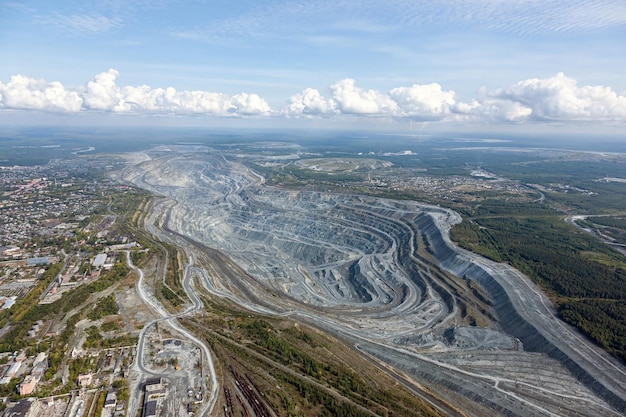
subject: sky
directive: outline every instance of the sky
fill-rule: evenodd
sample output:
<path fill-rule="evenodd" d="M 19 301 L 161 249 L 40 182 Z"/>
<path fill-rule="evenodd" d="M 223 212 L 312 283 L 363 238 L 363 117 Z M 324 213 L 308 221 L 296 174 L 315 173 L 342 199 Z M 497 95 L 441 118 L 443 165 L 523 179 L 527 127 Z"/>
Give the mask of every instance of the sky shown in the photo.
<path fill-rule="evenodd" d="M 335 126 L 378 127 L 391 130 L 444 128 L 489 129 L 557 128 L 571 131 L 606 129 L 619 132 L 626 126 L 626 0 L 316 0 L 300 1 L 196 0 L 0 1 L 0 124 L 106 124 L 243 125 L 323 127 Z"/>

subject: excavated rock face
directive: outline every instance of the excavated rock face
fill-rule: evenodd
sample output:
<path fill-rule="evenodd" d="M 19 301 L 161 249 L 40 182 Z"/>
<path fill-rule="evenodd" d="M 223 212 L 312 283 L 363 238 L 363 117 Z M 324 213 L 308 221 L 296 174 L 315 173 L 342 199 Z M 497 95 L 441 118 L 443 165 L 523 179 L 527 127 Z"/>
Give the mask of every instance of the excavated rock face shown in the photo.
<path fill-rule="evenodd" d="M 124 180 L 168 198 L 168 203 L 162 205 L 162 226 L 224 254 L 252 277 L 260 290 L 254 297 L 263 297 L 264 290 L 301 304 L 307 318 L 328 329 L 359 342 L 362 349 L 406 371 L 419 357 L 409 351 L 399 351 L 392 347 L 402 346 L 427 352 L 455 351 L 459 349 L 529 351 L 544 353 L 560 362 L 598 395 L 618 410 L 624 410 L 626 394 L 620 367 L 588 345 L 578 343 L 578 336 L 556 320 L 551 305 L 528 279 L 512 268 L 491 262 L 454 247 L 448 239 L 448 228 L 461 220 L 459 215 L 449 210 L 410 201 L 397 201 L 342 194 L 286 190 L 265 186 L 262 179 L 242 165 L 229 162 L 217 153 L 197 151 L 193 153 L 154 152 L 138 159 L 122 174 Z M 433 261 L 456 276 L 477 282 L 491 298 L 493 312 L 498 320 L 498 327 L 491 329 L 454 328 L 461 325 L 457 295 L 433 279 Z M 430 375 L 425 363 L 419 374 L 422 378 L 464 391 L 473 389 L 434 369 Z M 491 407 L 512 415 L 535 415 L 505 395 Z M 462 395 L 475 401 L 487 403 L 489 385 L 477 384 L 475 390 Z M 418 254 L 418 245 L 427 245 L 432 258 L 423 260 Z M 244 303 L 251 303 L 243 290 L 235 295 Z M 278 312 L 281 308 L 280 300 L 271 300 Z M 242 288 L 242 284 L 228 285 L 223 288 Z M 311 320 L 311 311 L 318 315 Z"/>
<path fill-rule="evenodd" d="M 506 332 L 519 339 L 528 351 L 545 353 L 560 362 L 575 375 L 578 379 L 619 410 L 626 410 L 626 398 L 623 397 L 625 384 L 617 381 L 605 378 L 615 369 L 610 362 L 602 364 L 600 370 L 593 364 L 599 357 L 593 351 L 579 352 L 580 345 L 575 343 L 568 344 L 560 337 L 565 327 L 554 326 L 554 321 L 547 323 L 529 315 L 527 309 L 521 308 L 520 304 L 525 300 L 510 296 L 515 293 L 515 287 L 511 285 L 510 279 L 528 280 L 518 272 L 507 266 L 494 267 L 495 263 L 484 260 L 476 262 L 475 258 L 452 247 L 449 241 L 429 217 L 420 217 L 418 224 L 428 237 L 436 259 L 440 262 L 442 267 L 458 276 L 473 280 L 480 284 L 489 294 L 500 325 Z M 522 283 L 527 287 L 533 287 L 531 283 Z M 535 298 L 542 298 L 535 292 Z M 533 293 L 526 295 L 532 298 Z"/>
<path fill-rule="evenodd" d="M 125 178 L 139 186 L 168 197 L 175 202 L 169 209 L 163 226 L 225 253 L 264 287 L 311 306 L 339 314 L 341 319 L 377 334 L 379 338 L 400 337 L 434 326 L 452 315 L 453 306 L 437 297 L 427 296 L 427 272 L 418 268 L 410 259 L 415 241 L 412 219 L 417 215 L 433 210 L 443 210 L 413 203 L 307 191 L 291 191 L 262 186 L 259 178 L 240 165 L 229 163 L 219 156 L 204 155 L 193 157 L 173 154 L 144 161 L 125 173 Z"/>

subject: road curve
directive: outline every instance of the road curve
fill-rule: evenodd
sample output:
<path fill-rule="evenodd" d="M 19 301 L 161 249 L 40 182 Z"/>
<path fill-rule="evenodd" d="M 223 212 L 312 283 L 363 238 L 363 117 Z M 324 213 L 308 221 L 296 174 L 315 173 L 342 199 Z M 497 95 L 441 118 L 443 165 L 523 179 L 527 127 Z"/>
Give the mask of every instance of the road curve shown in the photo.
<path fill-rule="evenodd" d="M 145 341 L 145 333 L 152 325 L 158 322 L 165 323 L 196 345 L 200 347 L 205 357 L 209 373 L 210 385 L 209 401 L 204 402 L 196 414 L 200 416 L 209 416 L 217 402 L 218 385 L 216 373 L 211 353 L 207 345 L 179 323 L 178 318 L 195 313 L 202 308 L 202 303 L 191 284 L 193 258 L 189 256 L 189 262 L 186 266 L 183 284 L 184 289 L 193 305 L 183 312 L 173 315 L 167 312 L 161 304 L 144 289 L 144 272 L 132 263 L 129 251 L 124 251 L 126 255 L 126 262 L 131 269 L 139 275 L 136 284 L 136 291 L 143 302 L 159 317 L 147 323 L 140 331 L 137 348 L 137 357 L 132 367 L 135 374 L 139 376 L 138 381 L 132 385 L 129 400 L 128 415 L 134 416 L 137 412 L 142 381 L 148 376 L 160 375 L 148 369 L 143 362 L 143 353 Z M 205 384 L 205 378 L 202 383 Z"/>

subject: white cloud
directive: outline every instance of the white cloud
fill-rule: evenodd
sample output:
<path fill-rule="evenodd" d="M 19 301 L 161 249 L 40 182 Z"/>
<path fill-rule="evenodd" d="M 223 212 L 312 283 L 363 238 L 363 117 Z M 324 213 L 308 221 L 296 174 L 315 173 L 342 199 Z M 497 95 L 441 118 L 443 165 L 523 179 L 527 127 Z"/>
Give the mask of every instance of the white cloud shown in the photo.
<path fill-rule="evenodd" d="M 169 93 L 161 97 L 161 103 L 167 111 L 174 112 L 177 110 L 188 113 L 228 114 L 229 107 L 228 102 L 228 98 L 224 95 L 220 93 L 201 91 L 187 91 L 177 92 L 173 89 L 168 89 Z"/>
<path fill-rule="evenodd" d="M 369 115 L 394 115 L 398 108 L 398 104 L 388 96 L 375 90 L 365 90 L 355 87 L 355 81 L 352 79 L 344 79 L 330 86 L 332 94 L 332 99 L 339 111 L 344 114 Z"/>
<path fill-rule="evenodd" d="M 440 117 L 450 112 L 450 108 L 456 103 L 454 91 L 443 91 L 440 85 L 436 83 L 430 83 L 432 84 L 420 85 L 415 84 L 410 87 L 400 87 L 392 89 L 389 93 L 390 97 L 396 102 L 401 110 L 401 115 L 423 117 Z"/>
<path fill-rule="evenodd" d="M 331 98 L 326 100 L 317 89 L 307 88 L 301 93 L 291 97 L 284 113 L 293 116 L 326 116 L 336 114 L 368 116 L 379 116 L 395 118 L 402 118 L 409 117 L 413 119 L 434 120 L 439 120 L 444 118 L 452 112 L 451 108 L 456 104 L 454 91 L 443 91 L 440 85 L 435 83 L 423 85 L 415 84 L 409 87 L 397 87 L 386 93 L 374 90 L 365 90 L 355 86 L 355 81 L 351 79 L 344 79 L 330 86 Z"/>
<path fill-rule="evenodd" d="M 461 27 L 474 31 L 510 34 L 521 37 L 555 33 L 582 33 L 607 28 L 618 28 L 626 24 L 626 3 L 622 0 L 445 0 L 431 1 L 399 0 L 385 2 L 378 0 L 289 0 L 276 2 L 257 2 L 258 6 L 246 9 L 239 14 L 216 19 L 195 27 L 185 26 L 173 31 L 172 35 L 196 40 L 215 39 L 272 37 L 286 34 L 292 39 L 305 39 L 309 41 L 326 41 L 330 39 L 350 39 L 362 46 L 363 37 L 372 34 L 402 30 Z M 317 28 L 316 33 L 325 33 L 323 37 L 311 37 L 311 27 Z"/>
<path fill-rule="evenodd" d="M 168 98 L 167 91 L 159 88 L 153 89 L 147 85 L 137 86 L 138 87 L 128 86 L 124 87 L 116 95 L 116 103 L 110 110 L 121 112 L 127 111 L 138 111 L 142 110 L 149 111 L 156 111 L 167 110 L 165 104 Z"/>
<path fill-rule="evenodd" d="M 80 32 L 84 33 L 91 32 L 93 33 L 106 32 L 114 28 L 121 26 L 122 22 L 119 18 L 110 18 L 100 15 L 72 15 L 53 14 L 53 15 L 39 18 L 39 20 L 46 24 L 51 25 L 72 33 Z"/>
<path fill-rule="evenodd" d="M 331 114 L 335 111 L 331 105 L 320 93 L 318 90 L 311 88 L 307 88 L 301 93 L 294 95 L 290 98 L 288 106 L 285 113 L 289 115 L 301 115 L 318 116 Z"/>
<path fill-rule="evenodd" d="M 98 74 L 92 80 L 87 83 L 86 89 L 83 95 L 85 106 L 90 109 L 99 110 L 114 110 L 116 106 L 120 103 L 120 93 L 116 84 L 116 80 L 119 74 L 117 70 L 111 69 L 109 71 Z"/>
<path fill-rule="evenodd" d="M 493 98 L 532 110 L 526 115 L 538 120 L 626 120 L 626 96 L 618 94 L 608 87 L 602 86 L 588 86 L 578 87 L 577 81 L 559 72 L 556 76 L 545 79 L 530 79 L 519 82 L 505 89 L 498 90 L 493 94 Z"/>
<path fill-rule="evenodd" d="M 528 79 L 494 91 L 481 91 L 477 97 L 468 101 L 460 101 L 453 90 L 445 90 L 437 83 L 396 87 L 386 93 L 376 90 L 357 87 L 353 79 L 343 79 L 329 86 L 330 97 L 326 98 L 317 89 L 307 88 L 291 97 L 282 112 L 273 110 L 263 98 L 256 94 L 245 92 L 234 95 L 198 90 L 177 90 L 173 87 L 153 88 L 147 85 L 131 86 L 118 86 L 119 71 L 112 69 L 97 75 L 84 85 L 74 89 L 68 89 L 58 82 L 50 82 L 21 75 L 12 76 L 7 83 L 0 82 L 0 109 L 37 110 L 51 112 L 104 112 L 142 114 L 211 115 L 221 117 L 238 117 L 280 115 L 287 117 L 381 117 L 398 120 L 404 119 L 447 122 L 519 123 L 572 122 L 597 121 L 626 122 L 626 93 L 620 94 L 605 86 L 579 86 L 575 80 L 561 73 L 546 79 Z"/>
<path fill-rule="evenodd" d="M 459 103 L 455 108 L 456 120 L 462 120 L 490 122 L 522 122 L 528 118 L 532 113 L 532 109 L 520 103 L 507 100 L 503 100 L 490 97 L 484 97 L 480 101 L 474 100 L 470 103 Z"/>
<path fill-rule="evenodd" d="M 74 91 L 68 91 L 58 82 L 47 83 L 44 81 L 20 75 L 13 76 L 7 84 L 0 83 L 0 108 L 23 109 L 32 109 L 56 112 L 100 111 L 122 113 L 163 113 L 186 114 L 209 114 L 219 116 L 256 116 L 269 114 L 272 110 L 265 100 L 256 94 L 242 93 L 232 96 L 214 92 L 200 91 L 178 91 L 172 87 L 164 88 L 152 88 L 146 85 L 121 87 L 117 85 L 118 71 L 111 69 L 105 72 L 98 74 L 84 86 Z"/>
<path fill-rule="evenodd" d="M 21 75 L 15 75 L 5 84 L 0 81 L 0 107 L 20 109 L 48 110 L 66 112 L 75 112 L 81 109 L 83 99 L 75 92 L 66 91 L 62 84 L 58 82 L 47 83 L 43 80 L 39 80 Z"/>
<path fill-rule="evenodd" d="M 232 97 L 230 101 L 228 111 L 233 114 L 252 115 L 261 115 L 268 114 L 271 110 L 266 101 L 256 94 L 241 93 Z"/>

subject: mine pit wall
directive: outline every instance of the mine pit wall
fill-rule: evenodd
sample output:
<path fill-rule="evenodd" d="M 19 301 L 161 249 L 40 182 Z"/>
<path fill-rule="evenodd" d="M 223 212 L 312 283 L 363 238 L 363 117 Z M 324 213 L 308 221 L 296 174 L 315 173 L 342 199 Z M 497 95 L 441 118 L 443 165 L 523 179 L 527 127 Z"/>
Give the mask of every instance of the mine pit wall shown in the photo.
<path fill-rule="evenodd" d="M 518 312 L 504 289 L 497 280 L 481 267 L 461 256 L 443 237 L 440 230 L 430 215 L 422 214 L 417 217 L 415 221 L 419 229 L 423 231 L 428 239 L 433 255 L 443 268 L 458 276 L 475 281 L 488 293 L 493 302 L 493 308 L 500 325 L 504 331 L 520 340 L 523 344 L 525 350 L 547 354 L 550 357 L 562 363 L 578 380 L 589 388 L 597 395 L 621 412 L 626 411 L 626 399 L 622 398 L 609 389 L 590 373 L 538 331 L 538 329 L 521 316 Z"/>
<path fill-rule="evenodd" d="M 348 281 L 349 281 L 353 291 L 356 295 L 361 303 L 371 302 L 373 298 L 371 294 L 376 294 L 375 290 L 364 275 L 360 271 L 359 261 L 355 261 L 349 266 L 348 277 Z"/>

